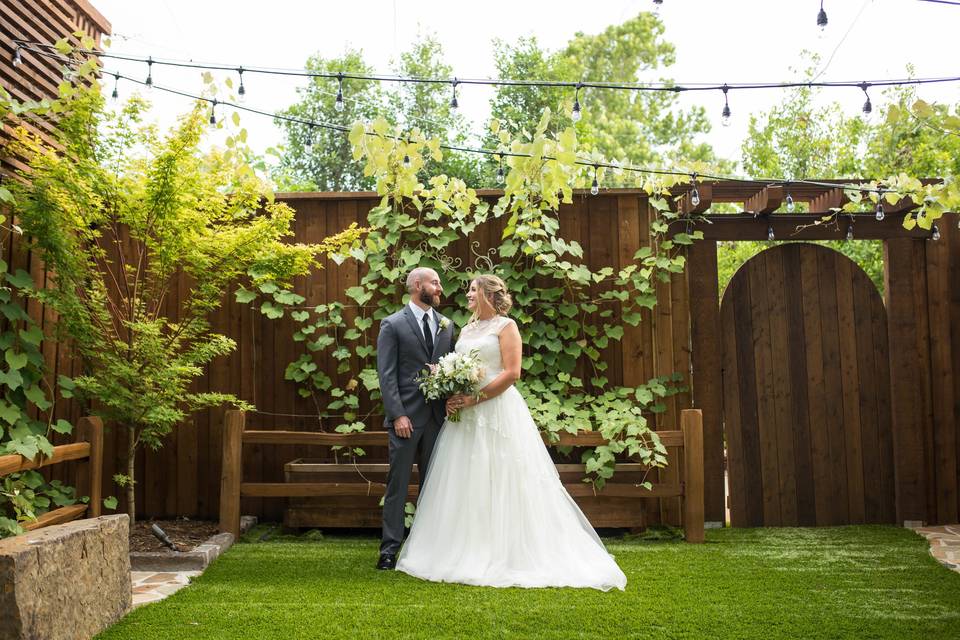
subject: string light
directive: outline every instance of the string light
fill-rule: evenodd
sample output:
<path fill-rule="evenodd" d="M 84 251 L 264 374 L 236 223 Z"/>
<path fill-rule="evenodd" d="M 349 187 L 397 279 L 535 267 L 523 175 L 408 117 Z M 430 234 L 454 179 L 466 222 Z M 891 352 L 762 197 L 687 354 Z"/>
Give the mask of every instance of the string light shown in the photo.
<path fill-rule="evenodd" d="M 722 111 L 721 121 L 723 126 L 730 126 L 731 111 L 729 106 L 728 97 L 728 92 L 729 88 L 726 84 L 722 87 L 722 91 L 724 96 L 724 105 Z"/>
<path fill-rule="evenodd" d="M 785 203 L 786 201 L 786 209 L 788 213 L 793 213 L 795 209 L 795 204 L 791 194 L 787 192 Z"/>
<path fill-rule="evenodd" d="M 941 233 L 937 224 L 932 224 L 932 232 L 931 239 L 934 241 L 939 241 L 941 237 Z"/>
<path fill-rule="evenodd" d="M 575 100 L 572 109 L 571 114 L 571 118 L 574 123 L 579 122 L 582 116 L 581 110 L 581 106 L 579 100 L 579 92 L 583 84 L 578 82 L 576 87 L 575 94 Z"/>
<path fill-rule="evenodd" d="M 115 73 L 115 82 L 111 97 L 113 100 L 117 100 L 119 96 L 118 87 L 119 77 L 119 73 Z"/>
<path fill-rule="evenodd" d="M 876 207 L 875 219 L 878 221 L 882 221 L 885 217 L 885 213 L 883 207 L 882 198 L 883 200 L 883 189 L 879 189 L 877 193 L 878 195 L 878 199 Z"/>
<path fill-rule="evenodd" d="M 496 175 L 496 180 L 497 184 L 503 184 L 505 177 L 503 166 L 502 154 L 498 158 L 499 166 Z"/>
<path fill-rule="evenodd" d="M 244 70 L 242 66 L 238 68 L 239 79 L 238 96 L 241 101 L 245 100 L 246 91 L 244 85 L 243 76 Z"/>
<path fill-rule="evenodd" d="M 22 64 L 22 53 L 23 45 L 18 44 L 15 49 L 14 55 L 12 61 L 12 66 L 17 67 Z"/>
<path fill-rule="evenodd" d="M 343 77 L 344 77 L 342 72 L 338 72 L 337 78 L 338 82 L 338 88 L 335 100 L 335 109 L 338 111 L 344 111 L 344 102 L 342 89 L 343 85 Z"/>
<path fill-rule="evenodd" d="M 159 90 L 190 99 L 228 105 L 242 111 L 300 125 L 308 125 L 347 134 L 349 130 L 346 126 L 318 121 L 312 121 L 290 116 L 284 116 L 250 107 L 216 100 L 173 88 L 158 86 Z M 697 183 L 698 174 L 681 172 L 676 170 L 639 167 L 626 165 L 592 162 L 576 159 L 573 164 L 584 166 L 602 167 L 637 173 L 670 176 L 689 176 L 692 182 L 691 201 L 695 206 L 699 205 L 700 199 Z M 780 186 L 794 182 L 817 187 L 834 188 L 840 187 L 843 183 L 806 180 L 796 180 L 788 182 L 777 178 L 747 179 L 728 176 L 705 174 L 705 178 L 711 180 L 725 180 L 735 182 L 746 182 L 752 184 L 763 183 L 769 186 Z M 528 154 L 507 152 L 445 144 L 441 144 L 440 148 L 445 150 L 501 157 L 502 163 L 502 156 L 532 157 Z M 145 82 L 118 73 L 103 72 L 116 78 L 140 84 Z M 861 186 L 860 190 L 866 193 L 882 193 L 884 189 Z M 59 57 L 40 50 L 39 55 Z M 543 160 L 556 160 L 557 158 L 550 156 L 542 156 Z M 368 135 L 381 135 L 368 132 Z"/>
<path fill-rule="evenodd" d="M 595 196 L 599 194 L 599 186 L 597 174 L 598 174 L 598 169 L 597 165 L 594 165 L 594 169 L 593 180 L 591 186 L 591 194 Z"/>
<path fill-rule="evenodd" d="M 457 78 L 454 78 L 451 84 L 452 88 L 452 96 L 449 104 L 450 108 L 454 110 L 458 109 L 459 105 L 457 97 L 457 88 L 458 82 Z"/>
<path fill-rule="evenodd" d="M 211 102 L 210 114 L 209 119 L 209 125 L 216 125 L 217 119 L 216 121 L 215 109 L 218 103 L 217 99 L 213 99 Z"/>
<path fill-rule="evenodd" d="M 775 239 L 775 235 L 774 230 L 772 224 L 768 224 L 768 226 L 767 237 L 768 241 L 774 241 Z"/>
<path fill-rule="evenodd" d="M 314 134 L 315 124 L 314 126 L 311 122 L 308 126 L 307 135 L 305 142 L 305 147 L 309 149 L 312 147 Z"/>
<path fill-rule="evenodd" d="M 863 91 L 866 97 L 866 100 L 863 105 L 862 109 L 863 113 L 869 115 L 872 111 L 872 105 L 870 97 L 867 91 L 870 85 L 867 82 L 861 83 L 860 87 Z"/>
<path fill-rule="evenodd" d="M 828 20 L 827 15 L 823 7 L 823 0 L 821 0 L 820 10 L 819 10 L 817 18 L 817 24 L 821 31 L 822 32 L 828 24 Z"/>

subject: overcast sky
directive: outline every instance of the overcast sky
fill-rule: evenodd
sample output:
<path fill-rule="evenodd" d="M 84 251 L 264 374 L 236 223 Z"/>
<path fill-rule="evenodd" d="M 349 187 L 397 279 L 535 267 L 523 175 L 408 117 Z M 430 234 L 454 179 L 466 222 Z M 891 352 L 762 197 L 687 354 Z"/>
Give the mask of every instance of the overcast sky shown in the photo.
<path fill-rule="evenodd" d="M 301 68 L 309 55 L 338 56 L 348 45 L 361 50 L 377 72 L 389 72 L 391 60 L 409 47 L 419 31 L 436 34 L 457 77 L 495 77 L 491 41 L 533 35 L 549 50 L 560 48 L 577 32 L 593 33 L 655 7 L 652 0 L 550 1 L 487 0 L 482 3 L 398 0 L 339 2 L 169 0 L 147 3 L 124 0 L 91 0 L 113 25 L 112 52 L 248 66 Z M 909 0 L 824 0 L 829 23 L 823 32 L 815 25 L 820 0 L 664 0 L 660 13 L 666 27 L 666 38 L 676 46 L 677 64 L 639 81 L 670 77 L 679 82 L 747 82 L 791 80 L 803 48 L 822 55 L 822 80 L 851 81 L 906 77 L 908 64 L 914 65 L 914 77 L 960 76 L 956 42 L 960 19 L 960 6 Z M 722 156 L 737 160 L 750 113 L 762 112 L 781 101 L 782 89 L 731 93 L 732 122 L 729 127 L 719 126 L 723 95 L 711 92 L 681 95 L 679 105 L 703 104 L 715 126 L 706 139 Z M 247 106 L 272 112 L 291 104 L 301 79 L 246 75 Z M 282 142 L 282 135 L 269 118 L 247 115 L 242 119 L 257 152 Z M 193 93 L 201 92 L 200 72 L 159 66 L 154 69 L 154 82 Z M 461 87 L 458 92 L 462 111 L 480 126 L 487 116 L 488 88 Z M 163 126 L 190 107 L 185 99 L 151 91 L 155 117 Z M 920 96 L 930 101 L 960 103 L 960 83 L 920 88 Z M 841 102 L 851 115 L 859 112 L 864 99 L 860 89 L 832 89 L 823 96 Z M 145 65 L 106 61 L 105 69 L 145 78 Z M 120 91 L 127 95 L 136 88 L 121 81 Z M 872 91 L 874 107 L 882 102 L 878 91 Z"/>

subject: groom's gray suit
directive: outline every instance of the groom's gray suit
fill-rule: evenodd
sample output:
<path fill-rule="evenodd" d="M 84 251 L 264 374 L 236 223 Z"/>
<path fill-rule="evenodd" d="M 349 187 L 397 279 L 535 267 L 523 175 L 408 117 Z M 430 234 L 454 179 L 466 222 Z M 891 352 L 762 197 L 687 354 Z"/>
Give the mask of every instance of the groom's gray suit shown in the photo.
<path fill-rule="evenodd" d="M 403 309 L 382 320 L 377 341 L 377 367 L 385 414 L 385 427 L 389 433 L 389 470 L 383 510 L 383 526 L 380 553 L 395 554 L 399 551 L 404 535 L 404 507 L 414 460 L 418 457 L 419 478 L 422 486 L 433 449 L 445 416 L 445 403 L 441 401 L 427 401 L 415 379 L 429 364 L 453 350 L 453 323 L 440 314 L 436 315 L 438 327 L 447 326 L 436 331 L 433 353 L 428 353 L 424 333 L 408 304 Z M 414 427 L 410 438 L 397 437 L 393 423 L 399 416 L 407 416 Z"/>

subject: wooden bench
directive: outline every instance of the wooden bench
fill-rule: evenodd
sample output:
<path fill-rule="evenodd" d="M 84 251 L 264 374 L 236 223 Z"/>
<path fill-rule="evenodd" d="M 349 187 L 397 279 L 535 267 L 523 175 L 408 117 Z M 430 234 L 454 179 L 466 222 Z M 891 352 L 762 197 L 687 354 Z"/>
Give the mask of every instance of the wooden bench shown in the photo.
<path fill-rule="evenodd" d="M 103 445 L 103 427 L 101 419 L 97 417 L 83 417 L 79 422 L 77 427 L 80 436 L 87 440 L 71 444 L 57 446 L 53 448 L 53 455 L 45 458 L 40 456 L 33 460 L 29 460 L 18 454 L 0 455 L 0 477 L 19 472 L 41 468 L 70 461 L 87 460 L 87 474 L 78 473 L 77 486 L 89 481 L 89 503 L 70 505 L 54 509 L 40 516 L 37 520 L 20 523 L 25 530 L 33 530 L 48 526 L 72 521 L 87 513 L 88 517 L 95 518 L 101 516 L 101 493 Z"/>
<path fill-rule="evenodd" d="M 292 499 L 284 523 L 289 526 L 379 526 L 379 499 L 383 496 L 388 463 L 341 463 L 301 459 L 285 464 L 286 483 L 244 482 L 242 478 L 242 447 L 247 444 L 272 445 L 311 445 L 353 447 L 387 447 L 388 432 L 378 431 L 346 434 L 281 430 L 259 431 L 245 429 L 245 413 L 230 410 L 225 416 L 220 506 L 220 530 L 239 535 L 240 497 Z M 680 480 L 669 483 L 655 483 L 648 489 L 640 484 L 647 467 L 638 463 L 618 463 L 614 477 L 601 489 L 580 481 L 585 472 L 583 464 L 558 464 L 557 468 L 566 489 L 582 507 L 594 526 L 631 526 L 638 523 L 638 509 L 626 510 L 626 505 L 636 505 L 639 498 L 678 498 L 682 500 L 686 539 L 690 542 L 702 542 L 704 538 L 704 490 L 702 412 L 696 409 L 681 411 L 681 430 L 657 432 L 668 453 L 668 464 L 681 464 Z M 545 441 L 548 446 L 594 446 L 607 442 L 597 431 L 577 434 L 562 434 L 557 442 Z M 591 517 L 596 504 L 618 501 L 616 512 L 625 512 L 625 518 Z M 319 513 L 316 506 L 302 500 L 324 497 L 326 505 Z M 414 498 L 418 493 L 416 470 L 407 494 Z"/>

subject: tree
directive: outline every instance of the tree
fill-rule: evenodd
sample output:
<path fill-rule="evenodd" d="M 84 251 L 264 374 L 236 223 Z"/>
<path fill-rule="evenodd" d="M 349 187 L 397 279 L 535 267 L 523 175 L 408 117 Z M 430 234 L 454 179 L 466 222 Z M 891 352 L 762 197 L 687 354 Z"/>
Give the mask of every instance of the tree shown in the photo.
<path fill-rule="evenodd" d="M 362 165 L 353 159 L 351 149 L 345 134 L 337 130 L 307 125 L 301 122 L 279 119 L 278 123 L 284 130 L 286 142 L 276 153 L 279 157 L 279 163 L 272 175 L 280 190 L 360 191 L 373 189 L 373 179 L 363 176 Z M 378 115 L 384 96 L 380 83 L 348 79 L 342 80 L 342 109 L 338 109 L 336 98 L 341 85 L 337 79 L 312 77 L 306 86 L 297 90 L 300 100 L 277 115 L 308 122 L 320 122 L 345 127 L 357 120 L 370 120 Z M 316 73 L 369 75 L 374 71 L 365 63 L 360 50 L 347 50 L 341 58 L 327 59 L 314 55 L 307 60 L 306 69 Z"/>
<path fill-rule="evenodd" d="M 512 136 L 524 131 L 530 132 L 548 106 L 555 114 L 558 129 L 570 125 L 574 99 L 579 99 L 582 117 L 575 125 L 578 137 L 587 155 L 642 166 L 649 166 L 668 162 L 686 164 L 701 162 L 727 167 L 716 158 L 709 145 L 697 142 L 697 137 L 711 129 L 702 107 L 697 107 L 684 111 L 676 109 L 676 93 L 644 91 L 632 92 L 583 88 L 578 92 L 570 88 L 548 88 L 513 86 L 499 86 L 491 106 L 492 117 Z M 597 35 L 577 33 L 564 49 L 551 53 L 543 50 L 534 38 L 521 39 L 516 45 L 499 41 L 494 44 L 499 77 L 509 79 L 540 79 L 556 81 L 578 79 L 597 82 L 632 83 L 674 63 L 674 46 L 663 39 L 664 26 L 654 14 L 645 12 L 619 25 L 614 25 Z M 487 144 L 496 144 L 496 137 L 490 137 Z"/>
<path fill-rule="evenodd" d="M 31 291 L 32 295 L 58 313 L 58 330 L 72 341 L 83 362 L 84 374 L 75 379 L 77 391 L 94 402 L 93 411 L 124 428 L 127 436 L 126 471 L 116 479 L 126 487 L 128 514 L 135 519 L 135 457 L 139 446 L 160 447 L 164 436 L 193 410 L 224 403 L 247 406 L 233 396 L 219 392 L 191 393 L 190 383 L 203 372 L 203 365 L 235 348 L 233 340 L 212 331 L 206 317 L 221 304 L 223 293 L 240 278 L 283 283 L 308 270 L 327 246 L 286 244 L 283 239 L 291 234 L 292 209 L 273 200 L 272 190 L 246 163 L 237 137 L 228 138 L 228 149 L 199 150 L 207 128 L 208 106 L 202 101 L 164 138 L 141 120 L 147 104 L 135 96 L 118 112 L 105 112 L 94 60 L 82 62 L 75 85 L 64 83 L 50 111 L 56 115 L 58 149 L 49 148 L 22 129 L 16 132 L 16 150 L 29 161 L 30 173 L 11 187 L 16 215 L 51 276 L 53 287 Z"/>
<path fill-rule="evenodd" d="M 381 116 L 393 125 L 402 123 L 407 130 L 417 130 L 448 144 L 465 145 L 469 137 L 469 126 L 462 114 L 450 106 L 452 88 L 448 85 L 432 83 L 390 83 L 343 79 L 343 110 L 336 109 L 338 79 L 312 78 L 306 87 L 297 90 L 301 100 L 278 115 L 316 122 L 323 122 L 345 127 L 357 121 L 370 121 Z M 342 132 L 278 119 L 286 134 L 286 143 L 279 152 L 280 162 L 273 175 L 280 189 L 338 191 L 370 190 L 374 188 L 373 178 L 364 175 L 362 164 L 353 159 L 347 136 Z M 424 78 L 452 78 L 452 69 L 443 62 L 442 47 L 433 36 L 419 38 L 396 62 L 394 72 L 400 76 Z M 307 61 L 307 69 L 328 74 L 347 73 L 371 76 L 375 71 L 363 60 L 362 51 L 348 50 L 342 57 L 329 59 L 313 56 Z M 479 179 L 479 162 L 471 153 L 446 153 L 441 162 L 431 160 L 426 168 L 429 173 L 442 172 L 460 176 L 469 181 Z"/>

